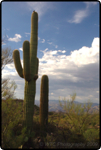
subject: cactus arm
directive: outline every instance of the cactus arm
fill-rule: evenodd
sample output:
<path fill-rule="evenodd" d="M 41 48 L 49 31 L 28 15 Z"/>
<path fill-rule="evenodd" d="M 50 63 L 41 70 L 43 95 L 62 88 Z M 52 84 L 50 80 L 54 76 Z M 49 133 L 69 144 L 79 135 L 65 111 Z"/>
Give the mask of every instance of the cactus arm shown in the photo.
<path fill-rule="evenodd" d="M 18 51 L 16 48 L 13 52 L 14 65 L 15 65 L 16 70 L 18 73 L 20 77 L 24 78 L 23 73 L 22 65 L 21 64 L 19 51 Z"/>
<path fill-rule="evenodd" d="M 24 41 L 23 46 L 23 74 L 26 81 L 30 81 L 30 45 L 29 41 L 25 40 L 27 41 Z"/>

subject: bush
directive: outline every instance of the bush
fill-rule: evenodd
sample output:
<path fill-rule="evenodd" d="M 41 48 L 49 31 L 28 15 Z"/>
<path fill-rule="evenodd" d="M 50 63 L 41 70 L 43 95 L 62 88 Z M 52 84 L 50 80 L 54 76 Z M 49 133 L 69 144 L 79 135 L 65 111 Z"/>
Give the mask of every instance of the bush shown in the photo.
<path fill-rule="evenodd" d="M 76 99 L 76 94 L 72 94 L 74 95 L 71 95 L 71 101 L 67 100 L 67 103 L 64 98 L 64 104 L 60 102 L 60 99 L 59 101 L 60 105 L 63 109 L 65 112 L 65 113 L 67 120 L 67 124 L 71 126 L 73 131 L 77 131 L 76 132 L 81 134 L 85 132 L 86 131 L 88 127 L 91 122 L 92 118 L 92 116 L 89 112 L 90 109 L 92 104 L 90 103 L 89 102 L 86 106 L 85 104 L 83 105 L 74 103 L 75 97 Z"/>
<path fill-rule="evenodd" d="M 13 129 L 16 127 L 14 126 L 19 126 L 19 124 L 22 124 L 22 106 L 21 104 L 17 104 L 13 99 L 9 99 L 5 100 L 2 100 L 2 148 L 17 148 L 20 144 L 22 136 L 21 134 L 18 138 L 18 134 L 16 137 L 15 134 L 15 133 Z"/>

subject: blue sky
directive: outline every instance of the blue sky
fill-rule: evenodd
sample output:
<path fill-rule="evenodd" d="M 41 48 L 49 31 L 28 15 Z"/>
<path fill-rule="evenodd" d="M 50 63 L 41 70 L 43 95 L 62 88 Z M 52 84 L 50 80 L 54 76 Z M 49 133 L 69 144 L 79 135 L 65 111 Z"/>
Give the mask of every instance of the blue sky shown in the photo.
<path fill-rule="evenodd" d="M 84 102 L 89 99 L 93 102 L 99 103 L 99 2 L 89 1 L 91 2 L 65 2 L 2 2 L 2 38 L 6 37 L 7 41 L 3 43 L 2 48 L 9 47 L 13 50 L 18 48 L 22 64 L 23 66 L 23 54 L 22 45 L 25 39 L 30 41 L 31 21 L 31 15 L 34 9 L 38 14 L 38 46 L 37 55 L 39 59 L 39 77 L 36 83 L 36 100 L 40 100 L 40 88 L 41 78 L 43 74 L 47 74 L 49 78 L 49 100 L 59 100 L 59 96 L 68 98 L 69 95 L 75 92 L 77 95 L 76 100 L 80 102 Z M 18 87 L 15 92 L 17 98 L 23 98 L 24 92 L 24 79 L 20 78 L 15 69 L 13 63 L 6 66 L 2 73 L 2 78 L 10 77 L 10 79 L 15 81 Z"/>

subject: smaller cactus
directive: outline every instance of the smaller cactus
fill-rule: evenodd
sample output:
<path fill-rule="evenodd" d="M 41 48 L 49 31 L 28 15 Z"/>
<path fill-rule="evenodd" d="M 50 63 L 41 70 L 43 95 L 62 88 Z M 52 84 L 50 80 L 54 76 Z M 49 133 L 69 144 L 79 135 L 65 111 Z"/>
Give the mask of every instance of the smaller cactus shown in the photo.
<path fill-rule="evenodd" d="M 43 130 L 45 129 L 45 125 L 48 125 L 48 97 L 49 89 L 48 84 L 49 80 L 48 82 L 48 76 L 47 75 L 43 75 L 41 79 L 40 94 L 40 129 Z"/>

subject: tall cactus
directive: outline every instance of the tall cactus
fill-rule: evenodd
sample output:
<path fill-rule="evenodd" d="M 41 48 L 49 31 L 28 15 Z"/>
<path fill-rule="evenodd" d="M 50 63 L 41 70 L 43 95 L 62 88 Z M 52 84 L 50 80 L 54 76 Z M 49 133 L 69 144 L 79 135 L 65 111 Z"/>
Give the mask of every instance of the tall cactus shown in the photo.
<path fill-rule="evenodd" d="M 25 80 L 24 100 L 24 117 L 25 123 L 27 127 L 27 128 L 32 129 L 33 122 L 34 104 L 36 89 L 36 80 L 38 77 L 38 67 L 39 61 L 37 57 L 37 53 L 38 35 L 38 16 L 37 12 L 33 11 L 31 18 L 31 35 L 30 42 L 26 40 L 23 44 L 23 70 L 20 60 L 20 55 L 18 50 L 17 49 L 13 51 L 13 56 L 15 67 L 20 77 L 24 78 Z"/>
<path fill-rule="evenodd" d="M 43 75 L 41 79 L 40 94 L 40 126 L 41 130 L 44 130 L 45 129 L 45 125 L 48 125 L 48 96 L 49 90 L 48 83 L 49 85 L 48 81 L 49 83 L 48 76 L 47 75 Z"/>

